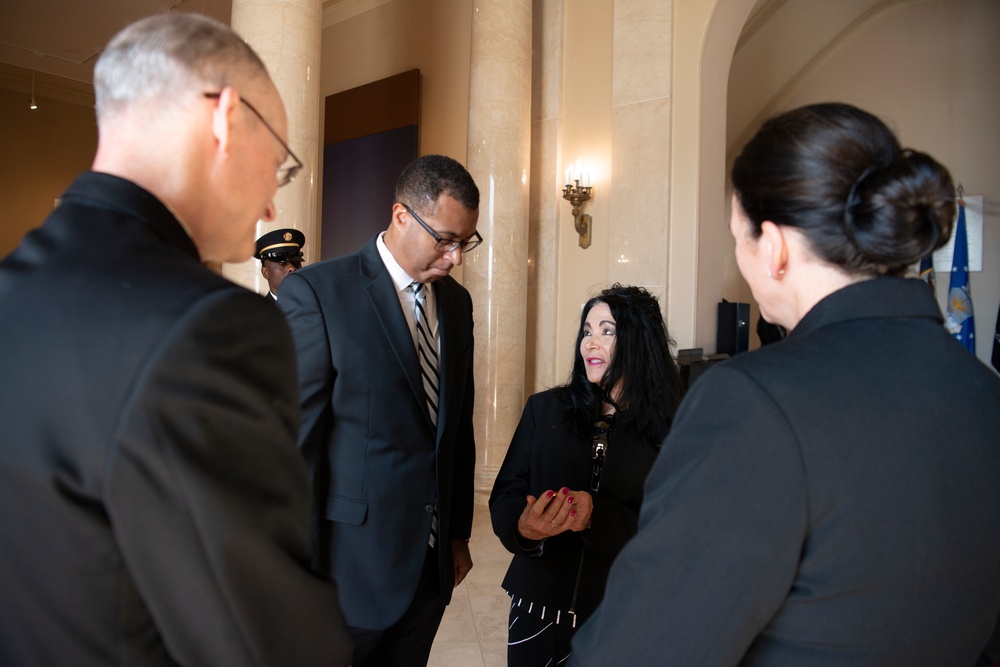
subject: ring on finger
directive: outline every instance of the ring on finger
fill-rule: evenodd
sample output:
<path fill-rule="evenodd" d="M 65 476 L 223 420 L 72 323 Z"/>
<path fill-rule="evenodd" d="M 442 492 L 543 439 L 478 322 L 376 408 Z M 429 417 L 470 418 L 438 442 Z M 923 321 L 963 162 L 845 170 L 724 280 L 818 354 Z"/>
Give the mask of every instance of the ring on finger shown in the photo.
<path fill-rule="evenodd" d="M 550 522 L 554 528 L 557 528 L 561 526 L 563 524 L 558 524 L 554 522 L 554 520 Z"/>

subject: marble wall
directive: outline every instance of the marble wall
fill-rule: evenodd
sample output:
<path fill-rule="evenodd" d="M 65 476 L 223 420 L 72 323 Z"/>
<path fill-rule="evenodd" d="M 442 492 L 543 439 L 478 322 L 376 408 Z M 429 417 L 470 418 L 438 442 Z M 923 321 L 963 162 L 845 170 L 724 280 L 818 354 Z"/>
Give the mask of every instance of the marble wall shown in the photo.
<path fill-rule="evenodd" d="M 319 258 L 317 241 L 320 237 L 320 223 L 317 213 L 319 182 L 320 144 L 323 134 L 320 129 L 321 104 L 319 82 L 321 19 L 321 0 L 233 0 L 232 26 L 254 49 L 264 62 L 284 102 L 288 119 L 288 144 L 305 165 L 293 182 L 278 190 L 274 200 L 276 216 L 272 223 L 258 222 L 257 236 L 278 228 L 290 227 L 302 230 L 307 239 L 304 251 L 308 263 Z M 260 262 L 252 259 L 238 264 L 225 264 L 221 271 L 230 279 L 260 293 L 267 293 L 267 285 L 260 273 Z"/>
<path fill-rule="evenodd" d="M 611 223 L 615 232 L 610 238 L 608 252 L 609 280 L 643 286 L 660 298 L 662 311 L 667 314 L 666 281 L 668 263 L 670 139 L 671 2 L 651 3 L 644 0 L 614 0 L 614 45 L 612 79 L 612 144 Z"/>
<path fill-rule="evenodd" d="M 485 240 L 483 246 L 464 258 L 464 283 L 472 295 L 475 312 L 475 382 L 476 386 L 475 425 L 477 448 L 477 490 L 489 490 L 506 453 L 507 445 L 520 416 L 523 400 L 526 320 L 528 199 L 530 171 L 531 41 L 532 3 L 528 0 L 474 0 L 472 36 L 467 167 L 481 189 L 478 230 Z"/>

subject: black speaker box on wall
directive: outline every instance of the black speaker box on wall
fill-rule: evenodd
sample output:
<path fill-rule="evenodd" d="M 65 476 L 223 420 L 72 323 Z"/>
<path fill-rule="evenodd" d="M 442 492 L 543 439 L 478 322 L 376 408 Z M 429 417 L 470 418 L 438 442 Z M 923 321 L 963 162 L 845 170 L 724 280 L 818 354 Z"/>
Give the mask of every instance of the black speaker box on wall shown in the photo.
<path fill-rule="evenodd" d="M 727 354 L 734 356 L 749 349 L 749 332 L 750 308 L 749 303 L 729 302 L 724 299 L 718 306 L 717 331 L 717 354 Z"/>

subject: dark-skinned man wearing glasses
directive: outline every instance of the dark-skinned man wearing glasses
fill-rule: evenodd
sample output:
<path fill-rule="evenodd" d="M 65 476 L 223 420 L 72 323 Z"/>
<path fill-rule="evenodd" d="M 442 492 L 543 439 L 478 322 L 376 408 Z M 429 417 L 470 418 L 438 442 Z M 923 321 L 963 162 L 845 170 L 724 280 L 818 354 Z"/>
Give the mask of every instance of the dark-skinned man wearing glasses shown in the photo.
<path fill-rule="evenodd" d="M 356 648 L 353 665 L 426 665 L 433 639 L 453 590 L 473 566 L 467 543 L 472 527 L 475 450 L 473 427 L 473 306 L 468 292 L 448 275 L 482 240 L 477 231 L 479 192 L 470 174 L 451 157 L 424 155 L 405 168 L 397 183 L 388 229 L 351 255 L 316 263 L 286 277 L 278 304 L 286 314 L 298 354 L 302 424 L 300 444 L 312 473 L 316 500 L 314 533 L 323 568 L 331 570 Z"/>
<path fill-rule="evenodd" d="M 257 222 L 274 220 L 274 193 L 302 166 L 286 146 L 287 119 L 281 99 L 260 58 L 231 28 L 196 13 L 162 13 L 128 26 L 110 41 L 94 67 L 99 144 L 91 171 L 81 174 L 62 195 L 60 205 L 0 265 L 0 362 L 16 388 L 0 399 L 0 592 L 0 665 L 347 665 L 353 648 L 331 582 L 311 569 L 308 472 L 296 445 L 299 415 L 291 335 L 279 309 L 204 266 L 251 258 Z"/>

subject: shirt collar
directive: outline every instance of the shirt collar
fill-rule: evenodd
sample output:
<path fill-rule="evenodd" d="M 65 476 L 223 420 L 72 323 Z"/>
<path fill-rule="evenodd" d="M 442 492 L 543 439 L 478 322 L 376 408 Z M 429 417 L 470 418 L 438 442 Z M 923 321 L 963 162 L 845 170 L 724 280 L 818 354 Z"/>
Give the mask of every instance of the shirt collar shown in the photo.
<path fill-rule="evenodd" d="M 384 238 L 385 232 L 381 232 L 378 237 L 376 243 L 377 248 L 382 260 L 385 265 L 396 288 L 397 292 L 402 292 L 414 281 L 398 263 L 384 242 Z"/>
<path fill-rule="evenodd" d="M 809 311 L 789 334 L 796 337 L 828 325 L 855 320 L 871 319 L 923 317 L 943 323 L 942 315 L 932 291 L 923 281 L 911 278 L 879 277 L 857 282 L 840 289 L 823 298 Z"/>

